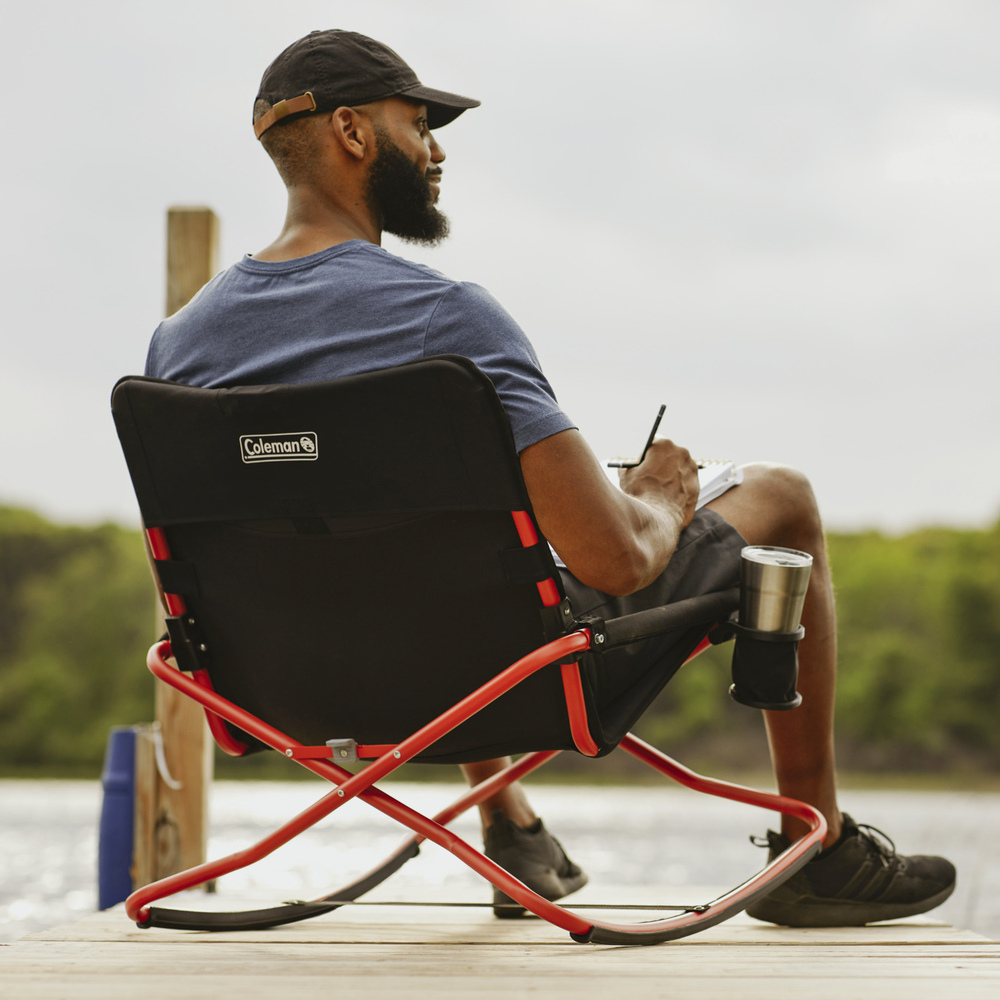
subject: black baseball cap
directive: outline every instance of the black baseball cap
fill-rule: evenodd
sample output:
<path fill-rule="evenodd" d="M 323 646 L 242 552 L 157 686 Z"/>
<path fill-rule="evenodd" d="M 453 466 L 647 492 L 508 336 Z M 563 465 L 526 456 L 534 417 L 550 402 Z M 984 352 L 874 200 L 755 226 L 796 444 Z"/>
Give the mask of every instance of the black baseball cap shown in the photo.
<path fill-rule="evenodd" d="M 479 106 L 478 100 L 423 86 L 414 72 L 398 54 L 384 44 L 356 32 L 332 29 L 313 32 L 290 45 L 274 60 L 264 73 L 256 100 L 264 99 L 273 107 L 253 124 L 257 137 L 280 120 L 383 100 L 395 96 L 406 97 L 427 104 L 429 125 L 432 130 L 446 125 L 467 109 Z"/>

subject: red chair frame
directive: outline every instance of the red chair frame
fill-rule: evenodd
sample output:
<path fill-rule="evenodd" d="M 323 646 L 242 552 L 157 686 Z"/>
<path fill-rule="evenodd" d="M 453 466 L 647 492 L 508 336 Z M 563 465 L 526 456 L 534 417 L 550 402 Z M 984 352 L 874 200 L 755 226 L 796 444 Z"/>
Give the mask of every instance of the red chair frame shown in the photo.
<path fill-rule="evenodd" d="M 251 847 L 157 881 L 130 894 L 125 911 L 139 925 L 219 930 L 271 926 L 333 910 L 379 884 L 416 853 L 419 843 L 426 839 L 444 848 L 532 913 L 569 932 L 575 941 L 614 944 L 651 944 L 687 936 L 727 919 L 788 878 L 820 850 L 827 824 L 816 808 L 796 800 L 699 775 L 630 734 L 619 747 L 660 773 L 693 790 L 796 817 L 808 826 L 809 832 L 746 882 L 712 901 L 660 920 L 633 924 L 591 919 L 541 897 L 446 827 L 448 823 L 501 788 L 543 765 L 560 751 L 544 751 L 526 754 L 504 771 L 477 785 L 433 818 L 422 815 L 374 785 L 530 675 L 569 655 L 589 650 L 594 637 L 590 628 L 580 628 L 531 651 L 397 745 L 358 748 L 359 759 L 375 758 L 355 774 L 333 763 L 331 747 L 307 747 L 213 691 L 206 671 L 194 671 L 190 677 L 167 662 L 171 656 L 170 641 L 162 640 L 151 648 L 146 663 L 154 675 L 204 706 L 213 735 L 227 753 L 241 755 L 245 747 L 228 732 L 224 719 L 336 786 L 316 803 Z M 357 881 L 319 900 L 238 914 L 207 914 L 153 907 L 154 901 L 230 873 L 258 861 L 355 797 L 409 828 L 414 834 L 382 864 Z M 592 756 L 597 750 L 588 730 L 577 664 L 560 666 L 573 735 L 580 752 Z M 513 516 L 523 546 L 539 541 L 529 514 L 515 511 Z M 155 559 L 170 559 L 165 533 L 153 527 L 146 532 Z M 543 603 L 550 606 L 560 601 L 555 583 L 548 579 L 537 584 Z M 171 615 L 183 615 L 186 609 L 181 595 L 164 594 Z"/>

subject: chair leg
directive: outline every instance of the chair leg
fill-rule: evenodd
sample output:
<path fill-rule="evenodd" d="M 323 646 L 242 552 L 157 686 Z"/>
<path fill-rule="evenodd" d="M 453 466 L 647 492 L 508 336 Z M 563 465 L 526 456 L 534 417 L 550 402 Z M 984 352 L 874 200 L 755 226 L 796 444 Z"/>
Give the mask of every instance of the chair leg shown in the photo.
<path fill-rule="evenodd" d="M 126 913 L 141 927 L 155 926 L 162 920 L 171 920 L 170 926 L 197 926 L 177 911 L 167 915 L 148 905 L 153 901 L 200 884 L 256 862 L 356 796 L 418 833 L 415 846 L 423 836 L 452 851 L 452 844 L 462 853 L 474 850 L 436 823 L 373 786 L 376 782 L 514 684 L 562 655 L 584 648 L 590 639 L 579 631 L 555 640 L 527 655 L 444 714 L 354 775 L 327 760 L 303 758 L 295 762 L 339 786 L 312 806 L 251 847 L 160 880 L 133 892 L 126 901 Z M 151 646 L 146 663 L 154 675 L 177 688 L 218 715 L 238 725 L 276 749 L 302 746 L 296 741 L 239 708 L 166 662 L 171 650 L 168 642 L 161 641 Z M 396 869 L 393 858 L 345 891 L 366 891 Z M 258 911 L 252 919 L 269 921 L 268 925 L 307 918 L 315 913 L 283 911 L 281 919 L 272 911 Z M 215 920 L 203 919 L 203 928 L 209 930 L 226 928 L 226 914 L 214 914 Z M 489 780 L 498 786 L 515 779 L 502 772 Z M 460 800 L 474 805 L 475 789 Z M 319 913 L 335 907 L 317 903 Z M 544 754 L 537 757 L 536 767 L 548 759 Z M 398 862 L 402 864 L 413 853 L 409 853 Z M 484 799 L 490 790 L 480 793 Z"/>
<path fill-rule="evenodd" d="M 331 793 L 256 844 L 225 858 L 190 869 L 136 890 L 126 900 L 126 912 L 139 926 L 212 931 L 261 929 L 299 921 L 329 912 L 357 899 L 383 882 L 419 853 L 419 846 L 427 837 L 419 833 L 408 838 L 381 863 L 354 881 L 315 900 L 285 904 L 276 907 L 244 911 L 189 911 L 148 905 L 156 900 L 252 864 L 333 811 L 341 802 Z M 503 787 L 525 776 L 558 755 L 560 751 L 541 751 L 522 756 L 519 760 L 468 791 L 428 821 L 443 827 Z M 406 813 L 422 820 L 426 819 L 376 788 L 359 796 L 374 807 L 393 816 L 406 825 Z M 309 762 L 310 769 L 340 771 L 328 762 Z M 333 781 L 348 772 L 326 775 Z"/>
<path fill-rule="evenodd" d="M 776 858 L 760 872 L 734 889 L 702 907 L 662 921 L 631 925 L 596 922 L 587 935 L 573 935 L 575 940 L 607 944 L 649 944 L 681 938 L 708 928 L 742 911 L 759 897 L 769 892 L 789 878 L 821 850 L 827 822 L 819 811 L 805 803 L 772 793 L 764 792 L 697 774 L 629 733 L 619 745 L 623 750 L 665 775 L 693 790 L 795 816 L 808 824 L 809 833 Z"/>
<path fill-rule="evenodd" d="M 630 734 L 621 742 L 621 748 L 666 776 L 697 791 L 795 816 L 806 822 L 810 829 L 806 837 L 792 845 L 759 873 L 729 892 L 708 903 L 661 920 L 630 924 L 585 920 L 576 913 L 542 898 L 456 837 L 450 845 L 435 837 L 428 838 L 444 846 L 490 882 L 533 913 L 568 931 L 573 939 L 582 943 L 637 945 L 655 944 L 691 935 L 721 922 L 742 911 L 756 899 L 772 890 L 790 877 L 820 851 L 826 830 L 825 818 L 814 807 L 790 798 L 699 775 Z M 541 755 L 529 755 L 488 781 L 514 780 L 519 765 L 538 766 L 533 758 Z M 448 822 L 457 814 L 461 800 L 435 818 Z M 470 798 L 485 786 L 485 781 L 464 798 Z M 468 800 L 464 808 L 475 803 Z"/>
<path fill-rule="evenodd" d="M 527 909 L 568 932 L 576 941 L 606 944 L 653 944 L 689 936 L 730 918 L 793 875 L 820 850 L 826 830 L 825 818 L 814 807 L 790 798 L 699 775 L 630 734 L 622 741 L 621 748 L 666 776 L 694 790 L 795 816 L 806 822 L 811 831 L 748 881 L 714 900 L 659 921 L 625 924 L 590 920 L 539 896 L 475 849 L 440 827 L 503 785 L 519 778 L 556 755 L 552 752 L 525 755 L 508 768 L 480 784 L 425 824 L 425 834 L 412 840 L 430 839 L 448 850 Z"/>
<path fill-rule="evenodd" d="M 590 921 L 538 895 L 444 826 L 466 809 L 555 755 L 545 752 L 529 755 L 470 791 L 432 820 L 374 787 L 374 783 L 501 692 L 507 686 L 562 655 L 584 647 L 590 638 L 575 632 L 530 654 L 408 739 L 354 776 L 326 760 L 301 759 L 296 762 L 337 784 L 338 788 L 252 847 L 136 890 L 126 901 L 126 913 L 140 926 L 179 926 L 209 930 L 274 925 L 327 912 L 378 884 L 415 854 L 423 838 L 443 847 L 532 913 L 569 932 L 575 940 L 621 944 L 650 944 L 686 936 L 728 918 L 785 880 L 820 850 L 826 824 L 821 814 L 805 803 L 700 776 L 629 734 L 621 748 L 668 777 L 697 790 L 798 817 L 810 827 L 810 832 L 754 877 L 713 902 L 661 921 L 627 924 Z M 238 914 L 187 914 L 183 911 L 163 911 L 147 905 L 157 899 L 239 869 L 263 857 L 356 796 L 416 833 L 383 864 L 331 897 L 281 908 Z M 170 645 L 159 642 L 150 652 L 149 664 L 154 673 L 276 748 L 295 745 L 295 741 L 250 716 L 167 665 L 164 659 Z"/>
<path fill-rule="evenodd" d="M 128 914 L 141 925 L 210 930 L 255 929 L 304 919 L 336 909 L 380 884 L 418 852 L 421 841 L 430 840 L 447 850 L 534 914 L 569 932 L 575 941 L 605 944 L 653 944 L 688 936 L 714 925 L 745 909 L 751 902 L 788 878 L 820 850 L 826 822 L 813 807 L 795 800 L 698 775 L 630 734 L 621 744 L 622 749 L 668 777 L 695 790 L 797 816 L 811 826 L 808 834 L 747 882 L 707 904 L 658 921 L 629 924 L 591 920 L 539 896 L 476 849 L 446 829 L 445 825 L 503 786 L 529 773 L 557 755 L 557 751 L 529 754 L 467 792 L 431 819 L 375 788 L 360 796 L 369 804 L 415 831 L 387 860 L 351 884 L 312 902 L 288 904 L 270 909 L 232 913 L 209 913 L 172 910 L 146 905 L 155 899 L 240 867 L 269 852 L 265 847 L 293 836 L 289 828 L 310 819 L 313 823 L 333 810 L 327 807 L 327 796 L 253 848 L 138 890 L 127 901 Z"/>

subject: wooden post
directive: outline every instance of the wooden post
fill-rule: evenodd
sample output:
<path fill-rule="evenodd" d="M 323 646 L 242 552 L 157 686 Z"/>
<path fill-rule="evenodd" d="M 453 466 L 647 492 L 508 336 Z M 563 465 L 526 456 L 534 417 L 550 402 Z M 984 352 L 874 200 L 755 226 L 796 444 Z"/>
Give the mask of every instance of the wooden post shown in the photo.
<path fill-rule="evenodd" d="M 137 773 L 134 875 L 137 887 L 199 864 L 206 860 L 208 792 L 212 776 L 212 744 L 202 708 L 169 686 L 156 681 L 156 726 L 140 733 L 137 743 Z M 184 306 L 215 273 L 218 253 L 218 223 L 214 211 L 199 207 L 175 207 L 168 210 L 167 239 L 167 316 Z M 156 740 L 162 740 L 162 755 L 157 765 Z M 161 614 L 158 635 L 164 632 Z"/>
<path fill-rule="evenodd" d="M 200 207 L 175 207 L 168 210 L 167 231 L 167 282 L 166 315 L 170 316 L 184 306 L 217 271 L 218 247 L 218 223 L 216 215 L 211 209 Z"/>
<path fill-rule="evenodd" d="M 133 888 L 145 886 L 156 880 L 157 876 L 155 831 L 157 814 L 158 775 L 155 754 L 156 725 L 151 724 L 136 725 L 134 825 L 133 852 L 131 875 Z"/>

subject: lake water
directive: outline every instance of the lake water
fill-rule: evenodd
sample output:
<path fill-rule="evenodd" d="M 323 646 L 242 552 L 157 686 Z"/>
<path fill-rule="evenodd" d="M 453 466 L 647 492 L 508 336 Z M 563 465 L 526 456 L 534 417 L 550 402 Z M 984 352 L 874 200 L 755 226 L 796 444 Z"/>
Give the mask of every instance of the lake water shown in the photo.
<path fill-rule="evenodd" d="M 531 786 L 531 800 L 549 828 L 590 875 L 593 885 L 732 886 L 761 866 L 763 852 L 749 843 L 748 834 L 762 834 L 774 815 L 673 788 L 557 786 Z M 72 781 L 0 781 L 0 943 L 85 916 L 96 909 L 97 825 L 101 804 L 100 783 Z M 955 895 L 934 913 L 941 919 L 1000 941 L 1000 793 L 843 791 L 840 804 L 859 821 L 884 829 L 902 853 L 939 853 L 950 857 L 960 870 Z M 374 865 L 402 840 L 401 829 L 362 803 L 350 803 L 305 834 L 251 868 L 220 879 L 219 892 L 245 893 L 273 901 L 314 897 L 333 890 Z M 324 793 L 323 783 L 317 782 L 216 782 L 213 787 L 209 857 L 218 857 L 248 845 Z M 447 852 L 428 845 L 387 884 L 405 889 L 431 888 L 428 898 L 447 898 L 447 888 L 476 885 L 478 878 Z M 434 811 L 458 795 L 459 785 L 393 782 L 391 792 L 421 810 Z M 476 843 L 478 822 L 465 816 L 453 826 L 459 834 Z"/>

